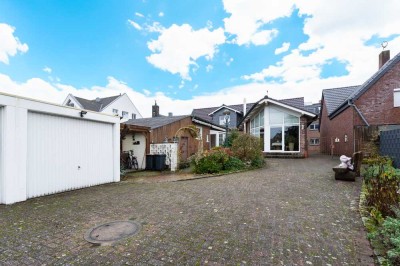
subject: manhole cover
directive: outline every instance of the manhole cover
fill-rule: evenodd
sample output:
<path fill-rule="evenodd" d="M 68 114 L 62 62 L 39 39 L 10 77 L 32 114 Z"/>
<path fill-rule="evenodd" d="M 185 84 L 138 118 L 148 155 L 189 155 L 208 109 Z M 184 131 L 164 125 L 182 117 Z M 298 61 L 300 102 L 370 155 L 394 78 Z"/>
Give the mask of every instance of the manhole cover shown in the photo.
<path fill-rule="evenodd" d="M 122 239 L 132 236 L 136 234 L 140 231 L 141 227 L 138 223 L 131 221 L 115 221 L 103 224 L 90 229 L 85 235 L 84 239 L 91 243 L 103 245 L 111 245 L 116 242 Z"/>

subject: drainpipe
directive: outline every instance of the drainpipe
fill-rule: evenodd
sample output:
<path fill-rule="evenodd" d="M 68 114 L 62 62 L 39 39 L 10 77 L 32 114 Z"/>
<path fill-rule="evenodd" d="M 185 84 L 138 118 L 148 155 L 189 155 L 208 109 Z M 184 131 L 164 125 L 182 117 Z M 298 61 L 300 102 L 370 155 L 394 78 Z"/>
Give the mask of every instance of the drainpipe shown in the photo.
<path fill-rule="evenodd" d="M 348 105 L 353 107 L 359 115 L 363 121 L 368 127 L 369 125 L 369 124 L 366 119 L 361 112 L 354 103 L 352 103 L 349 99 L 348 101 Z M 356 150 L 355 137 L 355 133 L 354 124 L 353 127 L 353 152 L 357 151 Z"/>
<path fill-rule="evenodd" d="M 348 105 L 353 107 L 357 112 L 360 116 L 364 123 L 368 126 L 370 126 L 369 124 L 361 112 L 354 103 L 352 103 L 349 99 L 348 101 Z"/>

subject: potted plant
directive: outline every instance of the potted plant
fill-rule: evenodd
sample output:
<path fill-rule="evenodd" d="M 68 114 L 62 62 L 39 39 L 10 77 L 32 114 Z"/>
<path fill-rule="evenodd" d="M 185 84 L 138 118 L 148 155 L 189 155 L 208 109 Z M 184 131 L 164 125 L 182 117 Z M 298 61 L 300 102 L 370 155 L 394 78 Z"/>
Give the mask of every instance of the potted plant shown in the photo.
<path fill-rule="evenodd" d="M 296 141 L 296 137 L 295 137 L 292 135 L 288 135 L 286 141 L 288 144 L 289 150 L 292 151 L 294 150 L 294 145 Z"/>

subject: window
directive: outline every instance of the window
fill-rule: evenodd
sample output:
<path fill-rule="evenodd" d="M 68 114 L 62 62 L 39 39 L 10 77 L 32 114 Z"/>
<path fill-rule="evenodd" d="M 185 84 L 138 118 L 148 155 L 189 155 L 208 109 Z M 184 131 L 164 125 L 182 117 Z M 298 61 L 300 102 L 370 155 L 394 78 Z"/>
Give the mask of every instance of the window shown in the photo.
<path fill-rule="evenodd" d="M 219 125 L 221 125 L 226 126 L 226 121 L 228 124 L 229 127 L 230 120 L 230 116 L 227 116 L 228 120 L 227 118 L 227 122 L 226 120 L 226 116 L 224 115 L 220 115 L 219 118 Z"/>
<path fill-rule="evenodd" d="M 260 133 L 264 131 L 264 110 L 262 110 L 262 111 L 253 117 L 254 118 L 250 120 L 250 134 L 254 136 L 260 137 Z"/>
<path fill-rule="evenodd" d="M 318 130 L 319 128 L 319 124 L 315 123 L 317 124 L 311 124 L 309 127 L 310 130 Z"/>
<path fill-rule="evenodd" d="M 132 119 L 136 119 L 136 114 L 132 113 Z"/>
<path fill-rule="evenodd" d="M 67 106 L 74 107 L 74 103 L 69 99 L 67 103 L 66 104 Z"/>
<path fill-rule="evenodd" d="M 319 138 L 311 138 L 310 141 L 310 145 L 319 145 L 320 143 L 320 142 Z"/>
<path fill-rule="evenodd" d="M 113 114 L 118 115 L 118 109 L 114 109 L 112 110 Z"/>
<path fill-rule="evenodd" d="M 223 146 L 224 144 L 225 137 L 225 133 L 219 133 L 218 136 L 219 141 L 219 145 L 217 146 Z"/>
<path fill-rule="evenodd" d="M 122 117 L 124 118 L 128 118 L 129 113 L 125 111 L 122 111 Z"/>
<path fill-rule="evenodd" d="M 400 107 L 400 88 L 396 88 L 398 89 L 394 89 L 394 107 Z"/>
<path fill-rule="evenodd" d="M 277 151 L 299 151 L 300 145 L 300 140 L 299 135 L 300 131 L 299 128 L 300 122 L 300 118 L 296 116 L 278 110 L 271 107 L 269 111 L 270 129 L 270 150 Z"/>

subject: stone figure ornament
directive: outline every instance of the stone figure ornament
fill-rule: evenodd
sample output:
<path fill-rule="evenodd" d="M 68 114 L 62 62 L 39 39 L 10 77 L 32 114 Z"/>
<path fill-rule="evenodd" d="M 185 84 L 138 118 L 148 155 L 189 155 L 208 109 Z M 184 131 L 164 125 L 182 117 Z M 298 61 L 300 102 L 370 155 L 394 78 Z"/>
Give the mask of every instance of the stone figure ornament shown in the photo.
<path fill-rule="evenodd" d="M 345 156 L 347 155 L 342 155 L 341 157 L 340 155 L 340 159 L 339 157 L 341 163 L 339 165 L 340 168 L 347 168 L 351 170 L 354 170 L 353 164 L 351 162 L 352 158 L 350 157 Z"/>

